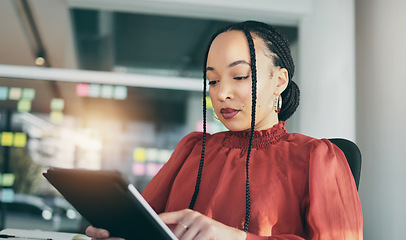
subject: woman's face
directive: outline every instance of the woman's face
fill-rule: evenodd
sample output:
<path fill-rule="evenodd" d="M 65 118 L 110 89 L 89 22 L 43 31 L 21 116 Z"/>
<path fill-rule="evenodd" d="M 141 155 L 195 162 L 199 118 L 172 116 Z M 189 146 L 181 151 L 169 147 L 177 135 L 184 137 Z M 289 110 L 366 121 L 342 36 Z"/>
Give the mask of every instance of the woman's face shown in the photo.
<path fill-rule="evenodd" d="M 209 92 L 214 110 L 220 121 L 231 131 L 245 131 L 251 128 L 252 85 L 250 62 L 250 54 L 247 40 L 244 33 L 240 31 L 230 31 L 218 35 L 211 44 L 208 55 L 206 69 L 206 74 L 209 84 Z M 274 67 L 270 53 L 267 49 L 263 40 L 258 37 L 253 36 L 256 56 L 257 80 L 257 98 L 255 130 L 262 130 L 270 128 L 279 121 L 274 109 L 274 104 L 275 94 L 280 94 L 286 87 L 288 78 L 286 69 L 282 69 L 278 67 Z"/>

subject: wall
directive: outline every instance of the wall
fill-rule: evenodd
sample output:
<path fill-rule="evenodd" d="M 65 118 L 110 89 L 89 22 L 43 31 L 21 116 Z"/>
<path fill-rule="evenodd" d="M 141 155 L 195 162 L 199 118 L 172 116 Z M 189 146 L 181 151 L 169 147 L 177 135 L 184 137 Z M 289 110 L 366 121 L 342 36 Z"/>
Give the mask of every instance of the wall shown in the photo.
<path fill-rule="evenodd" d="M 355 64 L 354 0 L 314 0 L 311 13 L 305 16 L 300 22 L 299 43 L 299 62 L 300 70 L 299 74 L 301 82 L 300 86 L 302 91 L 301 98 L 299 130 L 303 133 L 320 138 L 325 137 L 343 137 L 348 139 L 355 140 Z"/>
<path fill-rule="evenodd" d="M 216 0 L 136 0 L 67 0 L 70 7 L 120 11 L 129 12 L 138 12 L 154 14 L 160 14 L 204 18 L 213 18 L 236 21 L 251 19 L 256 19 L 262 21 L 270 21 L 279 24 L 296 24 L 299 17 L 310 11 L 312 0 L 253 0 L 249 1 L 243 0 L 224 0 L 220 1 Z"/>
<path fill-rule="evenodd" d="M 406 117 L 406 107 L 404 98 L 406 87 L 406 74 L 405 70 L 406 60 L 406 1 L 400 0 L 356 0 L 356 33 L 357 96 L 357 142 L 363 153 L 363 164 L 359 191 L 363 207 L 365 239 L 404 239 L 404 227 L 406 212 L 406 193 L 405 189 L 406 177 L 404 171 L 406 167 L 406 144 L 404 140 L 406 133 L 405 121 Z"/>

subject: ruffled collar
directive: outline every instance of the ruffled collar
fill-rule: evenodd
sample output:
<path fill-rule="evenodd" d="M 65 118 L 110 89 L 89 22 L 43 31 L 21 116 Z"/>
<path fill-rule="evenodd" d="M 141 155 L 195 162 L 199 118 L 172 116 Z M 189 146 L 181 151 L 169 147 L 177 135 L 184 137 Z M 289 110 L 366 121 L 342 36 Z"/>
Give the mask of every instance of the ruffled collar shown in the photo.
<path fill-rule="evenodd" d="M 288 133 L 284 127 L 286 122 L 281 121 L 269 129 L 265 130 L 257 131 L 254 132 L 254 136 L 253 140 L 252 147 L 258 149 L 264 148 L 272 144 L 275 144 L 286 138 L 288 135 Z M 250 134 L 250 132 L 235 132 L 229 131 L 231 132 L 227 132 L 223 141 L 223 146 L 229 148 L 248 149 Z"/>

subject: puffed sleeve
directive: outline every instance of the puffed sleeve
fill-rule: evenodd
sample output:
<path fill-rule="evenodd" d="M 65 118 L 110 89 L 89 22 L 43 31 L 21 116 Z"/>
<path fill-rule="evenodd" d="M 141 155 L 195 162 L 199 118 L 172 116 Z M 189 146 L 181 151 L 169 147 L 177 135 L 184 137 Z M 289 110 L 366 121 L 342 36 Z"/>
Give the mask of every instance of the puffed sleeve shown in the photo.
<path fill-rule="evenodd" d="M 362 229 L 362 224 L 363 220 L 361 206 L 354 179 L 344 154 L 338 147 L 326 139 L 323 139 L 316 142 L 310 151 L 310 156 L 308 172 L 307 196 L 304 203 L 306 211 L 306 228 L 308 229 L 309 239 L 349 239 L 354 240 L 363 238 Z"/>
<path fill-rule="evenodd" d="M 182 167 L 185 161 L 195 146 L 198 141 L 202 139 L 202 132 L 192 132 L 186 136 L 179 142 L 167 163 L 162 167 L 160 171 L 156 174 L 148 184 L 142 193 L 142 195 L 155 211 L 155 212 L 160 213 L 164 211 L 166 204 L 173 182 L 179 171 Z"/>
<path fill-rule="evenodd" d="M 310 145 L 309 154 L 309 160 L 306 179 L 304 179 L 305 195 L 302 205 L 303 213 L 305 236 L 298 236 L 287 234 L 264 237 L 257 236 L 249 233 L 246 240 L 258 240 L 262 239 L 277 240 L 292 240 L 296 239 L 317 240 L 322 240 L 326 239 L 335 240 L 363 240 L 362 225 L 363 219 L 361 206 L 354 179 L 344 154 L 338 147 L 325 139 L 315 141 Z"/>

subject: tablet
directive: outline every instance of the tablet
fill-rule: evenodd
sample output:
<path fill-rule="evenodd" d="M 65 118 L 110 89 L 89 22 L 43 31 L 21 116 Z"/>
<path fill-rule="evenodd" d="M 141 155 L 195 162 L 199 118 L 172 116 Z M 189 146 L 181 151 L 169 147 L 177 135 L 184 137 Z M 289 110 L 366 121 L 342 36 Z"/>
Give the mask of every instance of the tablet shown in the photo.
<path fill-rule="evenodd" d="M 98 171 L 79 169 L 50 168 L 43 175 L 87 221 L 95 227 L 105 229 L 109 231 L 112 237 L 118 237 L 128 239 L 159 239 L 168 240 L 177 238 L 155 212 L 131 183 L 118 171 L 108 171 L 104 170 Z"/>

